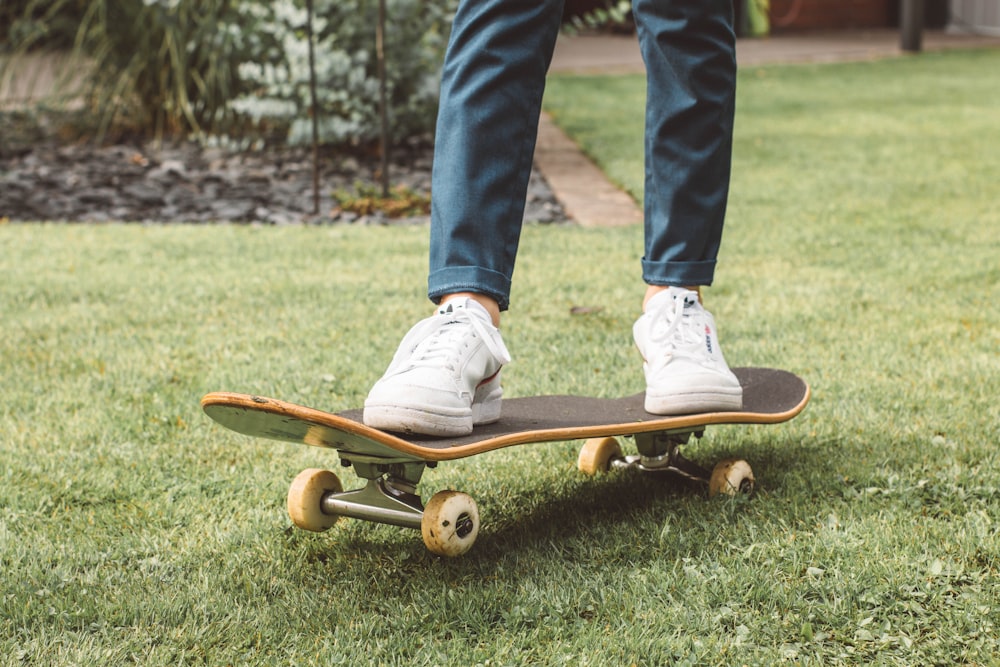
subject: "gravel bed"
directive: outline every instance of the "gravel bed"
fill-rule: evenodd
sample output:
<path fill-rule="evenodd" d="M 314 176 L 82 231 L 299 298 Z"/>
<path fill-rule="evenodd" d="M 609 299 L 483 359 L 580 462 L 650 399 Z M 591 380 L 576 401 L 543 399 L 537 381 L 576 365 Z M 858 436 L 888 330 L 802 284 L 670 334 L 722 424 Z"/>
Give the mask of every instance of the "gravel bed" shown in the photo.
<path fill-rule="evenodd" d="M 257 152 L 234 152 L 185 144 L 155 148 L 151 145 L 61 145 L 45 142 L 0 152 L 0 218 L 12 221 L 240 223 L 281 224 L 418 224 L 427 222 L 427 216 L 391 219 L 379 212 L 364 216 L 339 209 L 334 192 L 356 192 L 358 184 L 374 187 L 378 182 L 378 158 L 330 153 L 320 157 L 320 214 L 313 215 L 312 159 L 310 150 L 288 150 Z M 393 186 L 404 186 L 419 194 L 429 195 L 432 153 L 428 144 L 394 151 L 390 172 Z M 541 223 L 563 223 L 568 219 L 540 173 L 533 171 L 526 203 L 525 221 Z"/>

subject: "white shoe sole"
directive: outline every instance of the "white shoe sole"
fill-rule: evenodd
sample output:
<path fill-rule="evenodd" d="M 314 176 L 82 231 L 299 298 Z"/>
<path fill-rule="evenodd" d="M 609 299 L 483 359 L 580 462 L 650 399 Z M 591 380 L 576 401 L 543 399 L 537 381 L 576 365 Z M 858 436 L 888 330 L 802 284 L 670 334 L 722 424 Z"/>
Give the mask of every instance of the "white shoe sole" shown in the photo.
<path fill-rule="evenodd" d="M 742 387 L 729 388 L 693 389 L 682 392 L 673 392 L 666 394 L 659 394 L 647 392 L 644 403 L 644 407 L 647 412 L 660 415 L 673 415 L 694 414 L 710 412 L 721 412 L 740 411 L 742 407 Z"/>
<path fill-rule="evenodd" d="M 472 432 L 473 422 L 471 411 L 466 415 L 444 415 L 440 413 L 408 407 L 370 405 L 364 407 L 363 420 L 366 425 L 380 430 L 442 437 L 467 435 Z"/>
<path fill-rule="evenodd" d="M 410 406 L 366 404 L 363 413 L 363 421 L 366 425 L 381 430 L 442 437 L 456 437 L 470 434 L 475 426 L 493 423 L 500 419 L 502 391 L 498 379 L 478 389 L 473 402 L 470 408 L 442 408 L 438 406 Z"/>

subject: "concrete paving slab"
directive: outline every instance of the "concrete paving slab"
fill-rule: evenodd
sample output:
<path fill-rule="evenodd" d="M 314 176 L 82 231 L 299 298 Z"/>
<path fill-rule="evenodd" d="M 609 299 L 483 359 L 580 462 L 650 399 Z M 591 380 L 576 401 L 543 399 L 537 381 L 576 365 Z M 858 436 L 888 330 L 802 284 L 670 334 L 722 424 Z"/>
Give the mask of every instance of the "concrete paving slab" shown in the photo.
<path fill-rule="evenodd" d="M 547 114 L 543 114 L 539 124 L 538 137 L 535 153 L 535 164 L 568 216 L 578 224 L 585 227 L 604 226 L 621 226 L 641 223 L 643 219 L 642 211 L 632 197 L 609 181 L 605 175 L 551 119 Z"/>

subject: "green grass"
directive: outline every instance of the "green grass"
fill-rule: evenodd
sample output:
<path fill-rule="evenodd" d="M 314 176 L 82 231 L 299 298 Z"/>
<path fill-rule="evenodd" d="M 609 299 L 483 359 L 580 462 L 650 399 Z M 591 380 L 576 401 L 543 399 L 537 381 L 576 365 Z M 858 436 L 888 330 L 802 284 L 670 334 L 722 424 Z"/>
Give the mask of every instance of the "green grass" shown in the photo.
<path fill-rule="evenodd" d="M 741 74 L 737 145 L 729 224 L 716 285 L 707 293 L 732 364 L 782 366 L 806 376 L 816 391 L 808 411 L 785 426 L 711 429 L 690 454 L 706 463 L 730 454 L 751 460 L 761 488 L 753 499 L 707 501 L 692 490 L 620 473 L 588 480 L 574 470 L 577 442 L 517 448 L 440 466 L 424 476 L 423 494 L 454 487 L 475 496 L 485 521 L 474 551 L 455 561 L 431 557 L 416 532 L 346 520 L 320 536 L 292 530 L 283 508 L 288 483 L 303 467 L 337 467 L 329 451 L 245 439 L 213 425 L 197 408 L 202 393 L 223 389 L 262 393 L 332 409 L 356 406 L 380 373 L 405 327 L 424 314 L 426 229 L 0 225 L 0 665 L 281 664 L 487 665 L 996 664 L 1000 661 L 1000 488 L 998 380 L 1000 376 L 1000 211 L 996 204 L 1000 154 L 995 149 L 1000 90 L 987 84 L 1000 64 L 999 53 L 970 53 L 846 65 L 765 68 Z M 505 335 L 515 358 L 505 377 L 508 395 L 573 391 L 607 396 L 638 390 L 642 382 L 628 332 L 638 305 L 638 229 L 526 228 Z M 640 77 L 554 79 L 546 104 L 616 179 L 632 188 L 641 176 Z M 569 315 L 573 305 L 602 307 L 591 315 Z"/>

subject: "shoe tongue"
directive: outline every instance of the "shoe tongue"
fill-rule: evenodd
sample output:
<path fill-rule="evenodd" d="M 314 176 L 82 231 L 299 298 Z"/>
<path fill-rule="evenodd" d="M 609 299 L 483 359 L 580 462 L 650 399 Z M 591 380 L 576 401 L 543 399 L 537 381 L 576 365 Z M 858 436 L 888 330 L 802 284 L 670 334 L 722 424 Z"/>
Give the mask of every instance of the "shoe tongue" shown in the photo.
<path fill-rule="evenodd" d="M 488 312 L 485 307 L 473 299 L 468 297 L 461 297 L 463 298 L 452 299 L 439 307 L 437 313 L 441 315 L 451 314 L 457 311 L 465 311 L 470 314 L 473 314 L 486 322 L 491 323 L 492 321 Z"/>
<path fill-rule="evenodd" d="M 671 287 L 660 292 L 651 298 L 646 307 L 646 311 L 648 312 L 658 307 L 665 307 L 672 302 L 676 302 L 677 299 L 682 299 L 684 304 L 685 309 L 693 306 L 698 303 L 698 297 L 696 292 L 679 287 Z"/>

